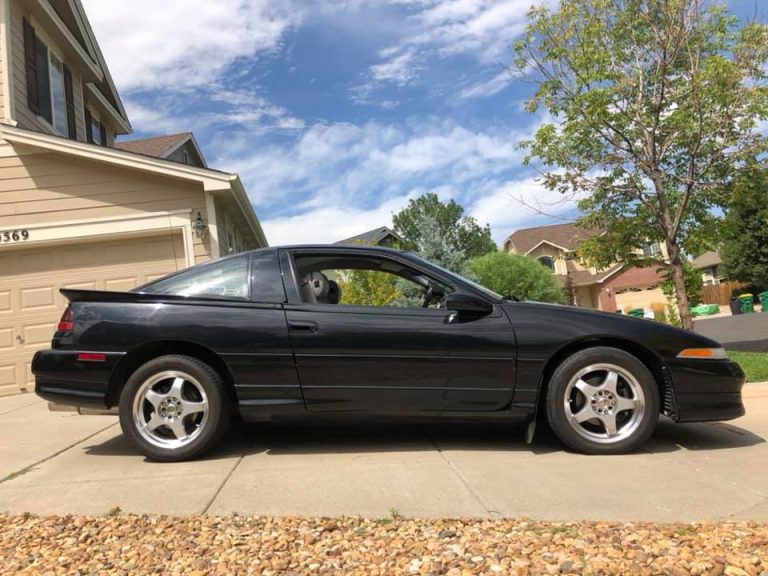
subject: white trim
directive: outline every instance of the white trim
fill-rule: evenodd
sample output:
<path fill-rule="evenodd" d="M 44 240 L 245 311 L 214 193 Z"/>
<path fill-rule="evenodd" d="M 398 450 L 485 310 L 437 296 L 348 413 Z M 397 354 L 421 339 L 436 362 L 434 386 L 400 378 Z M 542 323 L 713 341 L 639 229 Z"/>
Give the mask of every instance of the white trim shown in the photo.
<path fill-rule="evenodd" d="M 84 86 L 89 93 L 119 126 L 123 130 L 125 130 L 119 134 L 130 134 L 133 130 L 128 120 L 121 115 L 93 83 L 88 83 Z"/>
<path fill-rule="evenodd" d="M 561 246 L 556 244 L 548 240 L 542 240 L 529 250 L 523 254 L 528 255 L 533 251 L 543 244 L 547 244 L 554 247 L 567 252 L 573 251 Z"/>
<path fill-rule="evenodd" d="M 30 229 L 30 239 L 22 242 L 13 242 L 0 244 L 0 252 L 17 249 L 40 247 L 64 241 L 68 243 L 97 237 L 107 239 L 112 237 L 145 236 L 149 233 L 162 231 L 181 232 L 183 237 L 186 265 L 190 266 L 194 265 L 194 251 L 191 218 L 191 209 L 168 212 L 161 212 L 130 216 L 37 224 L 15 226 L 14 229 Z"/>
<path fill-rule="evenodd" d="M 119 115 L 125 121 L 127 128 L 127 135 L 133 132 L 131 125 L 120 96 L 115 86 L 110 72 L 105 60 L 102 52 L 93 32 L 92 28 L 80 0 L 69 0 L 70 7 L 74 7 L 74 12 L 79 24 L 84 31 L 84 35 L 91 45 L 99 63 L 104 76 L 103 80 L 106 84 L 107 89 L 110 91 L 116 102 Z"/>
<path fill-rule="evenodd" d="M 80 61 L 79 63 L 92 75 L 86 79 L 86 74 L 82 74 L 84 81 L 101 81 L 104 77 L 103 71 L 96 61 L 81 45 L 63 21 L 55 11 L 50 3 L 45 0 L 38 0 L 36 3 L 37 8 L 54 24 L 57 30 L 67 41 L 72 51 Z M 45 25 L 41 28 L 45 29 Z"/>
<path fill-rule="evenodd" d="M 13 76 L 13 72 L 11 64 L 12 52 L 11 25 L 10 4 L 11 0 L 2 0 L 2 7 L 0 17 L 0 34 L 2 34 L 5 41 L 0 49 L 3 53 L 2 57 L 3 59 L 2 74 L 4 78 L 3 94 L 4 114 L 3 121 L 13 126 L 17 125 L 15 118 L 15 106 Z"/>
<path fill-rule="evenodd" d="M 193 181 L 202 183 L 205 191 L 230 191 L 237 176 L 228 173 L 218 172 L 208 169 L 189 166 L 161 159 L 157 159 L 112 148 L 94 145 L 25 129 L 6 126 L 0 126 L 0 137 L 12 143 L 18 143 L 101 162 L 155 173 L 188 181 Z"/>
<path fill-rule="evenodd" d="M 207 163 L 197 142 L 192 132 L 190 132 L 186 137 L 182 139 L 170 148 L 164 152 L 163 157 L 168 158 L 169 157 L 183 146 L 189 142 L 191 142 L 195 151 L 198 155 L 201 161 L 202 161 L 203 167 L 208 168 Z"/>
<path fill-rule="evenodd" d="M 208 192 L 204 192 L 205 198 L 206 210 L 208 221 L 208 233 L 210 241 L 211 258 L 214 259 L 221 256 L 221 251 L 219 243 L 217 217 L 215 202 L 213 195 Z"/>

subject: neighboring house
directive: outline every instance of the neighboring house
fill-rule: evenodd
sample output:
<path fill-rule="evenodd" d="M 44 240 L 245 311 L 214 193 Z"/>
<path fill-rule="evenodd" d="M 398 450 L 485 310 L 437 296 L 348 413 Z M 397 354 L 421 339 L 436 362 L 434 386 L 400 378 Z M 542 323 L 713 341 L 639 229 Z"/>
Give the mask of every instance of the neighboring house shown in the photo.
<path fill-rule="evenodd" d="M 725 279 L 720 270 L 722 262 L 719 253 L 714 251 L 709 251 L 692 260 L 692 265 L 701 271 L 704 285 L 716 285 L 721 283 Z"/>
<path fill-rule="evenodd" d="M 34 351 L 48 346 L 66 300 L 58 293 L 63 286 L 123 291 L 175 271 L 231 252 L 267 245 L 264 235 L 238 176 L 209 169 L 190 134 L 173 136 L 168 147 L 131 152 L 129 142 L 114 148 L 116 136 L 131 133 L 131 125 L 79 0 L 0 0 L 0 394 L 31 390 L 30 362 Z"/>
<path fill-rule="evenodd" d="M 119 149 L 197 167 L 204 168 L 208 167 L 196 140 L 191 132 L 177 134 L 116 142 L 115 147 Z"/>
<path fill-rule="evenodd" d="M 402 238 L 396 233 L 388 227 L 381 227 L 363 233 L 337 242 L 334 244 L 343 245 L 362 245 L 377 246 L 392 247 L 402 242 Z"/>
<path fill-rule="evenodd" d="M 630 267 L 618 262 L 602 271 L 588 266 L 577 257 L 577 250 L 581 243 L 600 232 L 585 230 L 570 223 L 517 230 L 502 243 L 504 251 L 527 255 L 536 259 L 560 278 L 570 295 L 572 303 L 577 306 L 613 312 L 619 309 L 641 307 L 648 308 L 652 302 L 667 302 L 659 286 L 662 279 L 653 267 L 644 268 Z M 642 249 L 646 255 L 664 255 L 663 247 L 655 242 Z"/>

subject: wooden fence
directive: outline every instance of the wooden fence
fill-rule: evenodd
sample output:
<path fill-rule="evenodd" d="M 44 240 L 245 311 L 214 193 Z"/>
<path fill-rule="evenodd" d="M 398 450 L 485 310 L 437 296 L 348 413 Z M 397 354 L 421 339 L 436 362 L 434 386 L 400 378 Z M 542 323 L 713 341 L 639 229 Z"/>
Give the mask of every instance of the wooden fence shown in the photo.
<path fill-rule="evenodd" d="M 707 304 L 712 304 L 725 305 L 729 304 L 732 291 L 735 289 L 748 286 L 746 284 L 732 281 L 728 281 L 715 285 L 708 285 L 703 287 L 702 292 L 702 303 Z"/>

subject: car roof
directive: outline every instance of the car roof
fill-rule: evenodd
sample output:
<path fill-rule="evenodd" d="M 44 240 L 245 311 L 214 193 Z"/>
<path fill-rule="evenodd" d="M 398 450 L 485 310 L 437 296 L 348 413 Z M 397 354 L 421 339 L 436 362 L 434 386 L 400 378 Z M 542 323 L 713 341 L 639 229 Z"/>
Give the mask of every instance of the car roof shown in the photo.
<path fill-rule="evenodd" d="M 299 244 L 295 245 L 288 245 L 274 246 L 252 250 L 255 252 L 273 250 L 327 250 L 336 252 L 341 251 L 379 252 L 383 253 L 404 255 L 410 252 L 388 247 L 361 245 L 316 244 Z"/>

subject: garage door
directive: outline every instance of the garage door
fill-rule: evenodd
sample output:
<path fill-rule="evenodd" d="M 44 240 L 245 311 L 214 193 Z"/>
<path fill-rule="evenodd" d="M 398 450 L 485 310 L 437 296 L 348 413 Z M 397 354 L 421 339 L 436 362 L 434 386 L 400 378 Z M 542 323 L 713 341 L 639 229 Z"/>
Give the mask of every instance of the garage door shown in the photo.
<path fill-rule="evenodd" d="M 125 291 L 186 266 L 181 234 L 161 236 L 58 246 L 45 248 L 0 251 L 0 395 L 33 390 L 33 382 L 30 370 L 31 359 L 35 351 L 48 347 L 66 302 L 58 290 L 64 287 L 105 290 Z"/>
<path fill-rule="evenodd" d="M 650 310 L 652 304 L 660 304 L 666 306 L 667 299 L 662 290 L 655 286 L 642 289 L 619 289 L 615 290 L 616 308 L 625 311 L 635 308 L 643 308 Z"/>

